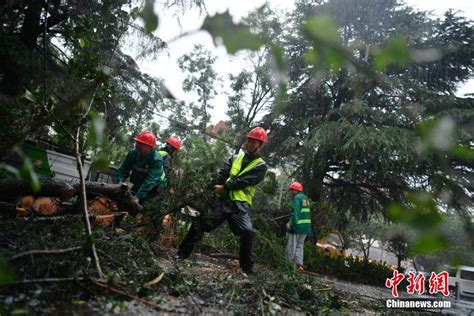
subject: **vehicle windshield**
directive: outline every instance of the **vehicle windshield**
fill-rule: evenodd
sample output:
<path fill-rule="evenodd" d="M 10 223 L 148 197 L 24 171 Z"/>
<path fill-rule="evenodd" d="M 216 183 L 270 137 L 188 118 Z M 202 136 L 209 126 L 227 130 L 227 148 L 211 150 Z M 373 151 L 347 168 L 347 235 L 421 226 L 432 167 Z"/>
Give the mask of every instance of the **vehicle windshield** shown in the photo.
<path fill-rule="evenodd" d="M 461 270 L 460 277 L 462 279 L 469 280 L 473 280 L 474 282 L 474 271 L 471 271 Z"/>
<path fill-rule="evenodd" d="M 330 233 L 327 237 L 328 243 L 332 244 L 338 247 L 342 247 L 342 242 L 340 238 L 337 234 L 333 233 Z"/>

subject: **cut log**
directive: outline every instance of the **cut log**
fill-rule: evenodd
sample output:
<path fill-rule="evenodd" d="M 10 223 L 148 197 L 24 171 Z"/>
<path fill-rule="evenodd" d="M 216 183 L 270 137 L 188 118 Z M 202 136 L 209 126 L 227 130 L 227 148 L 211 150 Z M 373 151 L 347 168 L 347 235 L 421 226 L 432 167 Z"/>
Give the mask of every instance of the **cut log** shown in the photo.
<path fill-rule="evenodd" d="M 30 215 L 32 211 L 32 207 L 35 201 L 34 197 L 30 195 L 23 197 L 19 199 L 16 206 L 17 206 L 16 212 L 17 216 L 22 217 Z"/>
<path fill-rule="evenodd" d="M 94 194 L 99 195 L 106 196 L 112 200 L 117 204 L 119 211 L 124 212 L 135 213 L 140 206 L 136 204 L 133 200 L 133 196 L 129 188 L 126 184 L 109 184 L 94 182 L 85 182 L 87 194 Z M 80 193 L 80 184 L 74 184 L 73 187 Z"/>
<path fill-rule="evenodd" d="M 92 200 L 89 204 L 88 209 L 88 213 L 96 216 L 95 220 L 91 223 L 94 225 L 105 226 L 111 226 L 113 227 L 118 226 L 121 221 L 128 212 L 118 212 L 118 207 L 116 203 L 110 199 L 104 196 L 99 196 Z"/>
<path fill-rule="evenodd" d="M 117 203 L 116 203 L 110 199 L 104 196 L 99 196 L 90 201 L 89 204 L 88 209 L 88 213 L 98 215 L 109 215 L 115 212 L 118 212 L 118 208 Z"/>
<path fill-rule="evenodd" d="M 44 216 L 51 216 L 57 214 L 60 208 L 60 202 L 58 199 L 49 197 L 40 197 L 33 202 L 32 209 L 33 211 Z"/>
<path fill-rule="evenodd" d="M 17 207 L 28 209 L 31 209 L 35 200 L 35 199 L 32 195 L 28 195 L 28 196 L 21 197 L 17 203 Z"/>
<path fill-rule="evenodd" d="M 36 196 L 58 197 L 63 202 L 81 191 L 79 183 L 70 184 L 62 180 L 50 179 L 44 179 L 40 181 L 41 188 L 39 192 L 34 192 L 28 182 L 22 180 L 18 180 L 14 178 L 6 178 L 0 180 L 0 201 L 12 202 L 23 196 L 31 195 Z M 119 211 L 133 213 L 140 211 L 140 206 L 133 201 L 133 196 L 127 185 L 113 184 L 108 184 L 93 182 L 85 182 L 87 194 L 106 196 L 116 203 Z"/>
<path fill-rule="evenodd" d="M 31 209 L 19 208 L 18 206 L 16 209 L 16 215 L 19 217 L 25 217 L 30 215 L 31 213 Z"/>
<path fill-rule="evenodd" d="M 75 190 L 71 185 L 64 181 L 52 179 L 44 179 L 40 181 L 41 187 L 40 192 L 34 192 L 29 183 L 23 180 L 18 180 L 15 178 L 6 178 L 0 180 L 0 200 L 5 201 L 13 201 L 22 196 L 32 195 L 35 196 L 40 196 L 57 197 L 62 200 L 66 200 L 76 194 Z"/>

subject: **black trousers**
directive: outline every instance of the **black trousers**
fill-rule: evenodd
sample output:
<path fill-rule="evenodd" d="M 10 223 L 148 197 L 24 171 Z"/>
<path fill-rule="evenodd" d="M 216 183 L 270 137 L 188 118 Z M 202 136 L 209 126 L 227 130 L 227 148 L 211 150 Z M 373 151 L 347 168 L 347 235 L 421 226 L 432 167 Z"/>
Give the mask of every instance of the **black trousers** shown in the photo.
<path fill-rule="evenodd" d="M 220 226 L 223 222 L 227 221 L 233 234 L 240 237 L 240 248 L 239 255 L 240 267 L 245 271 L 251 271 L 253 268 L 253 264 L 251 256 L 253 237 L 253 231 L 251 219 L 248 213 L 243 211 L 237 210 L 233 213 L 222 212 L 219 208 L 210 214 L 194 219 L 190 229 L 179 247 L 178 254 L 183 258 L 189 257 L 193 250 L 195 244 L 202 239 L 205 232 L 210 232 Z"/>

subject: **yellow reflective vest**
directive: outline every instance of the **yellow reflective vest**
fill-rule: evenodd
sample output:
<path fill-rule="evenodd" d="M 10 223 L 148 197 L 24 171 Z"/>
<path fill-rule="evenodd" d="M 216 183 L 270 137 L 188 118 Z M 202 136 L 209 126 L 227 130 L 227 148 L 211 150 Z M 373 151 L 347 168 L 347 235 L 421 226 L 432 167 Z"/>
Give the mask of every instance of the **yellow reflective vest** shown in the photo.
<path fill-rule="evenodd" d="M 164 170 L 163 169 L 163 173 L 160 179 L 160 183 L 163 185 L 166 185 L 168 180 Z M 159 153 L 161 156 L 163 158 L 169 155 L 169 153 L 163 150 L 160 150 Z"/>
<path fill-rule="evenodd" d="M 237 177 L 242 175 L 259 166 L 266 163 L 261 157 L 252 160 L 242 171 L 242 164 L 245 153 L 240 153 L 234 160 L 231 167 L 230 171 L 230 175 L 226 182 L 228 182 Z M 250 205 L 252 205 L 252 200 L 256 190 L 253 186 L 248 186 L 243 189 L 237 190 L 230 190 L 229 195 L 230 200 L 235 201 L 247 202 Z"/>

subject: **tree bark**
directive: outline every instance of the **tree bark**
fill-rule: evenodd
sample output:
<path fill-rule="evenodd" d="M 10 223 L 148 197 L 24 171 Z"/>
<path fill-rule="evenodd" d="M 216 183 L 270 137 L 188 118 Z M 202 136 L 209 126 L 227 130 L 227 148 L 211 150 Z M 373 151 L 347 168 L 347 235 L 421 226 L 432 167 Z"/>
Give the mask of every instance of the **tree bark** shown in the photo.
<path fill-rule="evenodd" d="M 32 48 L 35 46 L 37 37 L 37 29 L 40 23 L 40 19 L 42 10 L 42 1 L 38 0 L 34 0 L 30 2 L 27 11 L 26 9 L 25 17 L 23 25 L 21 32 L 21 39 L 28 47 Z"/>
<path fill-rule="evenodd" d="M 26 181 L 13 178 L 0 179 L 0 201 L 15 202 L 19 198 L 26 195 L 56 197 L 63 201 L 76 195 L 81 191 L 81 187 L 80 183 L 69 184 L 63 180 L 49 179 L 40 181 L 41 188 L 39 192 L 34 192 L 30 184 Z M 119 211 L 132 213 L 137 210 L 138 206 L 133 200 L 133 196 L 130 191 L 128 186 L 124 185 L 107 184 L 95 182 L 85 182 L 85 186 L 87 194 L 101 195 L 106 196 L 117 203 Z M 10 208 L 4 205 L 0 209 L 5 211 Z"/>
<path fill-rule="evenodd" d="M 14 217 L 16 214 L 16 205 L 0 201 L 0 212 L 3 214 L 1 215 L 5 214 L 9 217 Z"/>
<path fill-rule="evenodd" d="M 106 196 L 112 200 L 116 203 L 119 211 L 132 213 L 137 210 L 138 205 L 133 201 L 133 196 L 126 184 L 109 184 L 94 182 L 85 182 L 85 186 L 87 194 L 93 194 L 102 195 Z M 76 191 L 80 191 L 80 185 L 81 184 L 77 183 L 72 185 Z"/>
<path fill-rule="evenodd" d="M 0 200 L 5 201 L 11 201 L 16 199 L 22 196 L 29 195 L 40 196 L 57 197 L 64 200 L 73 196 L 76 194 L 75 190 L 72 186 L 65 182 L 60 180 L 50 179 L 40 181 L 41 187 L 40 192 L 34 192 L 29 182 L 22 180 L 18 180 L 14 178 L 6 178 L 0 180 Z"/>

